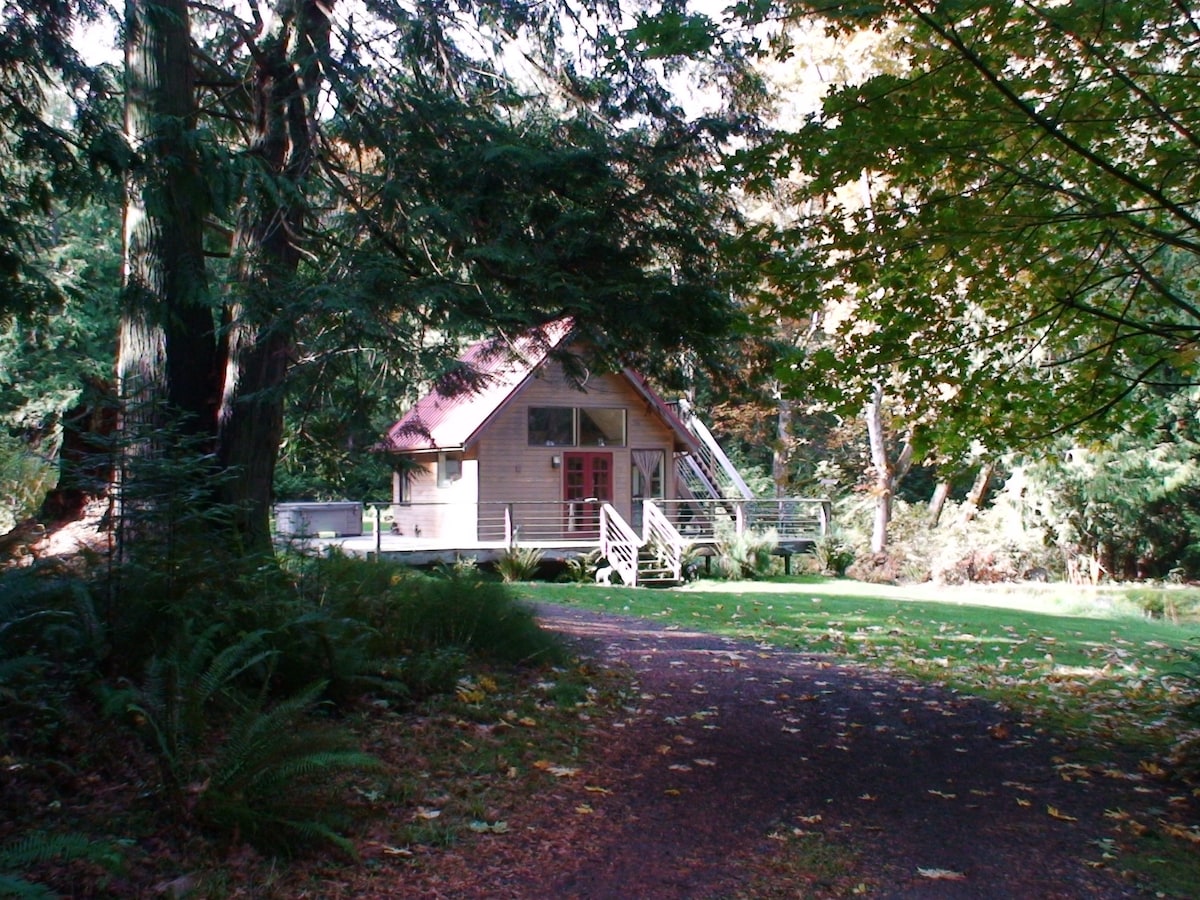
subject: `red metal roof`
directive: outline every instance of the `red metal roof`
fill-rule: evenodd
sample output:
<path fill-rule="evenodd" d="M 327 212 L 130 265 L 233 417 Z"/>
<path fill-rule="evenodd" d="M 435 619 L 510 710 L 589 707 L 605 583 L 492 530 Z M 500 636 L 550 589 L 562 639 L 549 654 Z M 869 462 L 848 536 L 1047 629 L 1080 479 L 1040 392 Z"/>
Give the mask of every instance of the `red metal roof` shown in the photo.
<path fill-rule="evenodd" d="M 573 321 L 565 319 L 541 327 L 510 341 L 486 340 L 472 346 L 459 358 L 462 365 L 448 383 L 424 396 L 389 430 L 387 439 L 381 448 L 386 451 L 412 453 L 462 449 L 472 443 L 488 421 L 524 383 L 571 334 Z M 670 408 L 649 386 L 637 372 L 627 368 L 621 372 L 675 433 L 681 449 L 695 450 L 695 439 Z M 464 381 L 471 385 L 464 389 Z"/>
<path fill-rule="evenodd" d="M 573 323 L 567 318 L 532 330 L 510 341 L 491 339 L 472 345 L 463 355 L 454 376 L 422 398 L 390 429 L 384 449 L 399 452 L 415 452 L 463 448 L 524 381 L 544 362 L 551 351 L 559 346 L 571 331 Z"/>

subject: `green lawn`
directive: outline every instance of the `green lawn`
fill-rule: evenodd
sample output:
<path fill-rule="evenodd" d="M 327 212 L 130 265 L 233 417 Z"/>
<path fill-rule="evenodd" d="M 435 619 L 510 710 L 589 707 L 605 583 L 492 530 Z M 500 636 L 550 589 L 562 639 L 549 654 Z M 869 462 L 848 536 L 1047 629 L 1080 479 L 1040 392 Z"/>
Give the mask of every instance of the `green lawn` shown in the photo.
<path fill-rule="evenodd" d="M 1087 734 L 1093 747 L 1115 742 L 1141 747 L 1146 753 L 1164 753 L 1193 720 L 1187 706 L 1200 687 L 1200 626 L 1147 618 L 1136 611 L 1145 598 L 1041 584 L 1028 589 L 959 587 L 896 588 L 805 576 L 756 582 L 725 583 L 705 581 L 674 590 L 653 590 L 589 585 L 523 584 L 517 588 L 526 599 L 565 603 L 663 620 L 667 623 L 769 643 L 932 680 L 1007 703 L 1016 711 L 1069 733 Z"/>

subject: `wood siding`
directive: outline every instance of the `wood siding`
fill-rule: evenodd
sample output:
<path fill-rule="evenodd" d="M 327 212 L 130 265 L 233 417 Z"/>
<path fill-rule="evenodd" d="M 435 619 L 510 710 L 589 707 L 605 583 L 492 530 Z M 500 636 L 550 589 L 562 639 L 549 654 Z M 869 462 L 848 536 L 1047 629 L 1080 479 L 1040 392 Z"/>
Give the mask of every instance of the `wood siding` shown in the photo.
<path fill-rule="evenodd" d="M 422 468 L 410 476 L 407 502 L 399 504 L 399 489 L 394 484 L 392 513 L 397 534 L 408 537 L 476 540 L 478 529 L 478 460 L 471 458 L 462 458 L 461 476 L 444 486 L 438 486 L 436 454 L 422 459 Z"/>
<path fill-rule="evenodd" d="M 665 456 L 664 488 L 668 497 L 674 496 L 673 433 L 647 402 L 619 373 L 590 378 L 583 392 L 571 385 L 556 362 L 550 361 L 493 417 L 474 449 L 479 463 L 479 499 L 481 503 L 534 501 L 553 504 L 563 500 L 563 470 L 551 461 L 575 450 L 613 454 L 613 504 L 625 519 L 631 516 L 632 450 L 661 449 Z M 625 446 L 598 447 L 529 446 L 528 439 L 528 410 L 533 407 L 624 408 L 627 413 Z"/>

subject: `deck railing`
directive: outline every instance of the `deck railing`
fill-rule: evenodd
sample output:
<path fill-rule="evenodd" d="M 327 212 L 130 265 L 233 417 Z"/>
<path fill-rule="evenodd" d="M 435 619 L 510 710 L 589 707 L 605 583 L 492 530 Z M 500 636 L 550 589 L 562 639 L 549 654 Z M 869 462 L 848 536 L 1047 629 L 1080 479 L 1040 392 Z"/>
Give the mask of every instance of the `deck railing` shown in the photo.
<path fill-rule="evenodd" d="M 602 503 L 591 499 L 580 501 L 538 501 L 449 504 L 419 503 L 390 505 L 396 533 L 411 538 L 455 539 L 466 543 L 505 544 L 560 542 L 599 545 L 602 527 Z M 643 506 L 662 515 L 687 542 L 704 544 L 716 542 L 719 536 L 742 533 L 748 530 L 774 530 L 782 544 L 812 541 L 827 533 L 829 526 L 829 500 L 809 498 L 783 498 L 779 499 L 700 499 L 656 500 Z M 648 537 L 645 521 L 631 523 Z"/>
<path fill-rule="evenodd" d="M 393 533 L 412 539 L 435 538 L 439 540 L 453 539 L 474 543 L 515 545 L 521 543 L 569 542 L 598 543 L 601 529 L 601 502 L 593 499 L 576 501 L 532 501 L 464 503 L 416 503 L 390 504 Z"/>
<path fill-rule="evenodd" d="M 812 498 L 781 498 L 777 499 L 688 499 L 655 501 L 668 520 L 683 537 L 693 543 L 715 543 L 720 536 L 728 534 L 738 535 L 751 530 L 760 531 L 773 530 L 782 544 L 804 543 L 816 540 L 828 532 L 830 519 L 830 504 L 828 500 Z"/>

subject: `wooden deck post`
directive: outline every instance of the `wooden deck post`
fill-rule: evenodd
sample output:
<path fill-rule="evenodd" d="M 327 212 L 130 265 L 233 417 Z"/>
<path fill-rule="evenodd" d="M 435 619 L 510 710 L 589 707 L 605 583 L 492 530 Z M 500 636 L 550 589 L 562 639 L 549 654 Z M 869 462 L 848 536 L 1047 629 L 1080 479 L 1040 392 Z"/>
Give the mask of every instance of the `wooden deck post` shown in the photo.
<path fill-rule="evenodd" d="M 376 562 L 381 561 L 381 553 L 382 541 L 381 531 L 382 515 L 381 517 L 382 507 L 377 503 L 372 505 L 374 513 L 375 558 Z"/>

